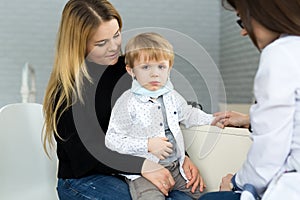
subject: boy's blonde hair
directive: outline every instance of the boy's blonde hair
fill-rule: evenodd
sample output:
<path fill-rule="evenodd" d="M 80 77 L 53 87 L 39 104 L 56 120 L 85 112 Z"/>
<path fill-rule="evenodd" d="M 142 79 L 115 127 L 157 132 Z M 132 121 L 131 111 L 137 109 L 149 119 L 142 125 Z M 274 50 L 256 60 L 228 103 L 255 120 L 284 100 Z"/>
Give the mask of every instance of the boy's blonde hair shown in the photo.
<path fill-rule="evenodd" d="M 125 62 L 128 67 L 133 68 L 134 66 L 134 61 L 140 59 L 142 54 L 143 54 L 145 61 L 153 60 L 157 61 L 162 60 L 169 60 L 169 67 L 173 66 L 174 60 L 174 53 L 172 45 L 165 38 L 158 34 L 153 32 L 148 32 L 150 33 L 142 33 L 136 36 L 129 40 L 125 48 Z"/>

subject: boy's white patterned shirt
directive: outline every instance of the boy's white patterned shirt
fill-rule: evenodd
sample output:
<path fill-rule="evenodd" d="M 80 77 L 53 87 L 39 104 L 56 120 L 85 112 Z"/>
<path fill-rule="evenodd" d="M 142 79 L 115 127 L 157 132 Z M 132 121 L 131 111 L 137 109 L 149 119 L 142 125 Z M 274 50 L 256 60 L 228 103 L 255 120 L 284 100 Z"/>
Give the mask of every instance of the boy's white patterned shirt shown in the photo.
<path fill-rule="evenodd" d="M 155 162 L 160 160 L 152 154 L 148 152 L 148 138 L 165 136 L 165 130 L 163 120 L 163 115 L 161 109 L 161 104 L 157 101 L 145 96 L 133 94 L 130 90 L 123 93 L 116 103 L 112 110 L 110 121 L 106 135 L 105 142 L 106 146 L 112 150 L 125 154 L 129 154 L 146 158 Z M 207 125 L 211 123 L 214 117 L 210 114 L 204 112 L 187 104 L 186 100 L 176 91 L 174 90 L 162 96 L 166 112 L 167 120 L 169 128 L 173 134 L 178 146 L 177 148 L 180 155 L 179 161 L 182 175 L 185 177 L 182 168 L 185 155 L 185 151 L 183 137 L 179 123 L 184 124 L 187 128 L 192 126 L 201 125 Z M 126 175 L 127 178 L 134 179 L 141 177 L 136 175 Z"/>

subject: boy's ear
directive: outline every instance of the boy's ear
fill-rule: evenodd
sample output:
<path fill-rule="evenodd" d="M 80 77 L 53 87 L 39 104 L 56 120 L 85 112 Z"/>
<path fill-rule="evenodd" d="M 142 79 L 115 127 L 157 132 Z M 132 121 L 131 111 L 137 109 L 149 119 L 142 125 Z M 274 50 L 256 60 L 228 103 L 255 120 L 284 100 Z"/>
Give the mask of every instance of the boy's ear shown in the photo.
<path fill-rule="evenodd" d="M 131 67 L 128 66 L 130 65 L 126 65 L 126 70 L 129 75 L 133 77 L 134 77 L 134 75 L 133 71 Z"/>

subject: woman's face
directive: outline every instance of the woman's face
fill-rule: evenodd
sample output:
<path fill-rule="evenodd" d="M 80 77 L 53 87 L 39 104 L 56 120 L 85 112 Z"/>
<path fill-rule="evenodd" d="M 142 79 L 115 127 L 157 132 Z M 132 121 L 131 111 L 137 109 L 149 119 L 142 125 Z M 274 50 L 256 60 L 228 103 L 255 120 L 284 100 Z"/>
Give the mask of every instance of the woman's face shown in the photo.
<path fill-rule="evenodd" d="M 273 32 L 263 26 L 255 20 L 253 19 L 251 19 L 251 25 L 253 29 L 253 32 L 257 41 L 257 44 L 259 49 L 263 49 L 265 47 L 280 36 L 280 34 Z M 244 28 L 242 28 L 240 32 L 241 35 L 243 36 L 247 36 L 248 34 L 247 30 Z M 237 12 L 237 16 L 239 16 L 239 15 Z"/>
<path fill-rule="evenodd" d="M 263 49 L 264 48 L 269 44 L 278 38 L 281 35 L 278 33 L 276 33 L 266 28 L 256 21 L 257 20 L 252 19 L 251 23 L 253 28 L 253 32 L 256 38 L 258 47 L 259 49 Z"/>
<path fill-rule="evenodd" d="M 102 22 L 90 40 L 88 40 L 87 45 L 87 59 L 90 61 L 103 65 L 111 65 L 115 64 L 118 60 L 119 55 L 121 50 L 121 35 L 119 25 L 117 20 L 116 19 L 112 19 L 112 20 L 106 22 Z"/>

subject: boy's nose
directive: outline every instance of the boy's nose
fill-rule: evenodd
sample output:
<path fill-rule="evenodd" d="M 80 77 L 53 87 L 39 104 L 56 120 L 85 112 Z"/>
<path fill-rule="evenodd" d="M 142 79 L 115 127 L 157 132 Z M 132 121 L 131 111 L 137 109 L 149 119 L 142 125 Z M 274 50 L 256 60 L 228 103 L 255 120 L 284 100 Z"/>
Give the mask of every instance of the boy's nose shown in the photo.
<path fill-rule="evenodd" d="M 151 76 L 154 77 L 158 77 L 160 75 L 157 73 L 151 73 Z"/>
<path fill-rule="evenodd" d="M 159 75 L 159 71 L 158 67 L 151 67 L 151 76 L 158 76 Z"/>

